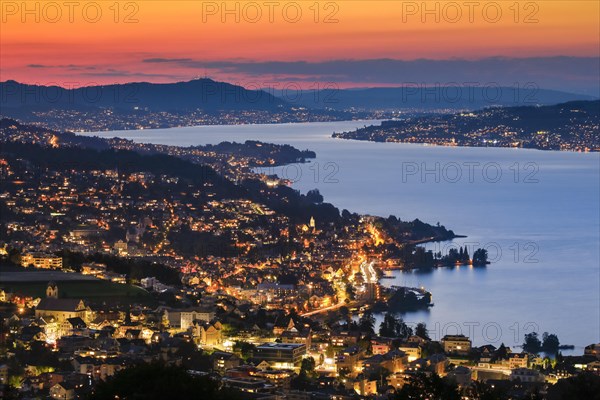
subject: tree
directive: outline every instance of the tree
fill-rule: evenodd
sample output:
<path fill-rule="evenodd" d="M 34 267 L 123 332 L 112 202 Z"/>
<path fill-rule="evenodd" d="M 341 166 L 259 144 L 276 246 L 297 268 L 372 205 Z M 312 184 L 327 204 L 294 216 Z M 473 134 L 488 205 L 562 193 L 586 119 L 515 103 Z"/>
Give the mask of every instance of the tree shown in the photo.
<path fill-rule="evenodd" d="M 182 368 L 155 363 L 153 364 L 142 364 L 119 371 L 112 377 L 99 383 L 90 396 L 90 400 L 137 399 L 159 400 L 166 399 L 185 399 L 198 398 L 223 399 L 235 397 L 235 393 L 220 391 L 217 383 L 208 377 L 193 376 L 189 374 Z"/>
<path fill-rule="evenodd" d="M 488 262 L 488 254 L 487 250 L 480 248 L 474 252 L 473 257 L 473 264 L 476 265 L 486 265 Z"/>
<path fill-rule="evenodd" d="M 583 372 L 575 376 L 566 379 L 562 379 L 548 389 L 547 398 L 549 400 L 576 399 L 600 400 L 600 377 L 590 372 Z"/>
<path fill-rule="evenodd" d="M 194 353 L 198 351 L 198 349 L 196 345 L 195 345 L 193 341 L 190 341 L 182 340 L 179 344 L 177 351 L 177 355 L 181 357 L 186 358 L 191 357 Z"/>
<path fill-rule="evenodd" d="M 528 352 L 535 353 L 539 352 L 541 350 L 542 344 L 538 336 L 538 332 L 533 332 L 528 334 L 527 335 L 526 333 L 524 338 L 523 349 Z"/>
<path fill-rule="evenodd" d="M 338 311 L 339 316 L 339 320 L 348 322 L 347 321 L 350 319 L 350 312 L 347 306 L 341 306 Z"/>
<path fill-rule="evenodd" d="M 387 377 L 391 375 L 391 372 L 387 369 L 383 367 L 379 366 L 378 367 L 371 371 L 368 376 L 369 380 L 373 380 L 377 381 L 377 385 L 378 391 L 382 391 L 387 385 Z"/>
<path fill-rule="evenodd" d="M 542 346 L 541 346 L 543 351 L 555 353 L 558 352 L 560 345 L 559 339 L 558 339 L 557 335 L 553 334 L 548 334 L 548 332 L 544 332 L 542 337 L 543 339 Z"/>
<path fill-rule="evenodd" d="M 402 338 L 406 338 L 412 335 L 412 329 L 404 322 L 402 318 L 396 318 L 393 313 L 388 312 L 384 317 L 384 321 L 380 324 L 379 333 L 380 335 L 386 337 Z"/>
<path fill-rule="evenodd" d="M 401 317 L 398 324 L 397 331 L 398 337 L 405 338 L 407 338 L 413 335 L 413 329 L 406 324 Z"/>
<path fill-rule="evenodd" d="M 372 354 L 372 343 L 369 337 L 364 337 L 357 341 L 357 346 L 368 354 Z"/>
<path fill-rule="evenodd" d="M 397 319 L 393 314 L 389 312 L 385 314 L 384 319 L 379 328 L 379 335 L 385 337 L 396 337 L 396 331 Z"/>
<path fill-rule="evenodd" d="M 423 357 L 430 356 L 436 354 L 440 354 L 444 353 L 444 349 L 440 342 L 438 341 L 431 341 L 426 343 L 423 349 L 422 355 Z"/>
<path fill-rule="evenodd" d="M 351 300 L 355 300 L 355 292 L 353 287 L 351 283 L 347 283 L 345 289 L 347 298 Z"/>
<path fill-rule="evenodd" d="M 248 342 L 242 341 L 236 341 L 233 346 L 233 350 L 234 352 L 239 354 L 245 360 L 253 356 L 255 351 L 256 351 L 256 346 L 253 344 Z"/>
<path fill-rule="evenodd" d="M 302 360 L 301 365 L 300 374 L 305 376 L 306 377 L 314 377 L 316 364 L 314 358 L 309 356 L 303 359 Z"/>
<path fill-rule="evenodd" d="M 411 377 L 409 382 L 402 387 L 401 389 L 396 391 L 395 400 L 415 400 L 419 399 L 446 400 L 461 400 L 461 395 L 456 384 L 446 380 L 435 374 L 428 376 L 422 373 Z"/>
<path fill-rule="evenodd" d="M 472 385 L 469 387 L 468 392 L 471 399 L 476 400 L 503 400 L 508 397 L 506 391 L 499 387 L 493 387 L 481 381 L 473 381 Z"/>
<path fill-rule="evenodd" d="M 8 400 L 15 400 L 20 399 L 22 398 L 20 393 L 18 389 L 14 386 L 10 385 L 5 385 L 4 389 L 3 390 L 3 399 Z"/>
<path fill-rule="evenodd" d="M 415 335 L 427 340 L 431 340 L 429 336 L 428 335 L 428 331 L 425 323 L 421 322 L 419 323 L 418 323 L 415 329 Z"/>
<path fill-rule="evenodd" d="M 508 348 L 504 345 L 503 341 L 501 344 L 495 352 L 494 354 L 493 361 L 507 359 L 508 357 Z"/>
<path fill-rule="evenodd" d="M 360 318 L 358 323 L 359 329 L 363 332 L 369 333 L 372 334 L 374 333 L 374 328 L 376 320 L 371 311 L 365 311 L 361 317 Z"/>
<path fill-rule="evenodd" d="M 324 200 L 323 196 L 321 195 L 319 190 L 317 189 L 312 189 L 314 190 L 309 190 L 306 195 L 307 200 L 311 201 L 310 202 L 319 204 L 323 202 Z"/>

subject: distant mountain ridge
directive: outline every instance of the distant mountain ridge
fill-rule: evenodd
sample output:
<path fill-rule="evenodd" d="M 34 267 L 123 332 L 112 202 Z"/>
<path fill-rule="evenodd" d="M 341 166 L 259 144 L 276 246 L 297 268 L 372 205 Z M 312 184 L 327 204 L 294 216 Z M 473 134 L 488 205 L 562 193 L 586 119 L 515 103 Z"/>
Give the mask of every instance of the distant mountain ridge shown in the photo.
<path fill-rule="evenodd" d="M 281 108 L 288 108 L 286 102 L 262 90 L 250 90 L 237 85 L 206 79 L 197 79 L 192 81 L 160 84 L 146 82 L 67 88 L 56 86 L 30 85 L 10 80 L 0 83 L 0 104 L 4 115 L 17 116 L 23 112 L 32 111 L 44 111 L 48 109 L 63 109 L 84 110 L 100 108 L 133 109 L 147 109 L 151 111 L 180 111 L 201 109 L 207 112 L 222 110 L 255 110 L 274 111 Z"/>
<path fill-rule="evenodd" d="M 299 105 L 309 108 L 329 108 L 335 110 L 344 110 L 353 109 L 369 111 L 384 110 L 426 111 L 443 110 L 471 110 L 494 106 L 516 106 L 549 105 L 578 100 L 596 100 L 596 97 L 553 90 L 541 89 L 533 84 L 516 87 L 503 87 L 490 84 L 486 86 L 477 86 L 455 85 L 426 87 L 419 85 L 399 87 L 381 87 L 344 89 L 330 88 L 312 92 L 312 96 L 303 96 L 299 101 Z"/>
<path fill-rule="evenodd" d="M 236 85 L 204 78 L 185 82 L 167 83 L 149 83 L 145 82 L 65 88 L 57 86 L 29 85 L 10 80 L 0 83 L 0 116 L 18 119 L 24 123 L 41 125 L 57 130 L 88 132 L 111 130 L 149 129 L 204 125 L 224 125 L 257 123 L 316 122 L 359 119 L 381 119 L 482 109 L 494 106 L 510 107 L 515 106 L 548 105 L 577 100 L 589 100 L 588 96 L 524 86 L 519 90 L 509 87 L 465 87 L 455 86 L 424 88 L 420 87 L 349 89 L 338 90 L 333 88 L 317 91 L 310 89 L 298 92 L 293 98 L 279 97 L 275 89 L 252 90 Z"/>
<path fill-rule="evenodd" d="M 300 106 L 312 109 L 330 109 L 339 111 L 353 109 L 370 111 L 379 110 L 402 110 L 475 109 L 493 106 L 548 105 L 577 100 L 596 100 L 590 96 L 553 90 L 540 89 L 532 85 L 519 88 L 492 86 L 463 86 L 457 85 L 426 87 L 418 86 L 339 89 L 308 90 L 293 99 L 278 95 L 276 90 L 251 90 L 238 85 L 203 78 L 184 82 L 168 83 L 156 83 L 140 82 L 72 88 L 24 84 L 11 80 L 0 82 L 0 105 L 5 116 L 18 117 L 25 112 L 55 110 L 93 110 L 99 108 L 111 108 L 119 110 L 139 110 L 177 112 L 199 110 L 207 112 L 248 110 L 274 112 Z"/>

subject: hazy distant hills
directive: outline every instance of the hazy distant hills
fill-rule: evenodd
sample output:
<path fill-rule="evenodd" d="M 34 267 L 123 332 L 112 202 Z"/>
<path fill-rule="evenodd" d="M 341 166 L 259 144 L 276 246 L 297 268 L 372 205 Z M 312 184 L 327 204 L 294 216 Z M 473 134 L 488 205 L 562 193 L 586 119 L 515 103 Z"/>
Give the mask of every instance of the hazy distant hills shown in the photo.
<path fill-rule="evenodd" d="M 69 110 L 86 111 L 101 108 L 110 108 L 118 110 L 143 110 L 155 112 L 180 112 L 199 110 L 208 113 L 227 111 L 257 111 L 276 112 L 300 106 L 312 109 L 324 109 L 343 110 L 356 109 L 369 111 L 378 110 L 410 110 L 477 109 L 492 106 L 538 105 L 556 104 L 576 100 L 595 100 L 589 96 L 525 86 L 521 88 L 489 86 L 485 87 L 465 86 L 346 89 L 305 90 L 293 98 L 277 97 L 277 90 L 248 90 L 243 87 L 209 79 L 197 79 L 191 81 L 165 84 L 143 83 L 134 83 L 92 86 L 72 89 L 55 86 L 28 85 L 12 81 L 0 82 L 0 103 L 3 115 L 18 117 L 30 111 L 44 112 L 50 110 Z"/>
<path fill-rule="evenodd" d="M 45 111 L 49 109 L 88 110 L 97 108 L 132 109 L 146 109 L 150 111 L 181 111 L 201 109 L 206 112 L 229 110 L 254 110 L 273 111 L 286 107 L 286 102 L 262 90 L 248 90 L 240 86 L 208 79 L 198 79 L 193 81 L 163 84 L 143 83 L 134 83 L 94 86 L 72 89 L 55 86 L 28 85 L 12 81 L 0 82 L 0 104 L 4 115 L 17 116 L 25 111 Z"/>
<path fill-rule="evenodd" d="M 250 90 L 240 86 L 208 79 L 197 79 L 192 81 L 161 84 L 143 82 L 71 88 L 23 84 L 15 81 L 0 82 L 0 114 L 26 123 L 43 125 L 56 130 L 87 131 L 166 128 L 181 126 L 330 121 L 375 118 L 395 118 L 400 111 L 404 116 L 435 112 L 449 113 L 466 110 L 477 110 L 492 106 L 550 105 L 575 100 L 595 100 L 587 96 L 526 86 L 518 90 L 511 87 L 478 87 L 454 86 L 425 88 L 421 87 L 311 90 L 296 91 L 292 96 L 278 97 L 277 89 Z"/>
<path fill-rule="evenodd" d="M 427 115 L 423 116 L 385 121 L 378 125 L 367 126 L 350 132 L 334 133 L 334 137 L 349 139 L 386 142 L 423 143 L 430 144 L 487 147 L 522 147 L 549 150 L 600 151 L 600 136 L 597 131 L 600 124 L 600 100 L 593 101 L 575 101 L 545 106 L 492 107 L 477 111 Z"/>
<path fill-rule="evenodd" d="M 471 110 L 494 106 L 511 106 L 548 105 L 577 100 L 596 100 L 590 96 L 553 90 L 540 89 L 532 84 L 521 87 L 503 87 L 490 85 L 484 86 L 466 86 L 462 85 L 429 87 L 417 86 L 409 86 L 394 88 L 383 88 L 327 89 L 312 92 L 298 100 L 299 105 L 309 108 L 329 108 L 335 110 L 344 110 L 353 109 L 369 111 L 382 110 L 430 111 L 437 110 Z"/>

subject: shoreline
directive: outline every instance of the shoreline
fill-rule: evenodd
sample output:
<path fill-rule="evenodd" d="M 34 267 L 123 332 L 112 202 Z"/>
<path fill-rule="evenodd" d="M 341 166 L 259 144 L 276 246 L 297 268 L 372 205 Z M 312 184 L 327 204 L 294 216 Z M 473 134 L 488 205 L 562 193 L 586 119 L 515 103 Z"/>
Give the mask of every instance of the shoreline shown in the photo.
<path fill-rule="evenodd" d="M 390 141 L 380 141 L 365 139 L 361 139 L 339 136 L 338 137 L 335 132 L 331 137 L 333 139 L 337 139 L 353 141 L 374 143 L 408 145 L 415 145 L 425 147 L 463 148 L 484 149 L 484 148 L 491 149 L 505 149 L 509 150 L 512 149 L 522 151 L 526 151 L 559 152 L 582 153 L 600 153 L 600 149 L 591 149 L 587 151 L 568 149 L 547 149 L 532 147 L 497 146 L 485 146 L 465 145 L 457 144 L 449 145 L 421 142 Z"/>
<path fill-rule="evenodd" d="M 457 238 L 466 238 L 469 236 L 465 235 L 456 235 L 456 234 L 449 238 L 428 238 L 420 239 L 408 242 L 408 244 L 414 245 L 430 243 L 443 242 L 451 241 Z"/>

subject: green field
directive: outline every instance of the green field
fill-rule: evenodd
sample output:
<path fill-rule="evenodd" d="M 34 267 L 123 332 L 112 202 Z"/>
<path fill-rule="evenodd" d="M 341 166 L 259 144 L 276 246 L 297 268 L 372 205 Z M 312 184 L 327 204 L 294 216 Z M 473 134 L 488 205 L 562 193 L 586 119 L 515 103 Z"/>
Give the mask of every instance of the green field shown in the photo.
<path fill-rule="evenodd" d="M 59 297 L 64 298 L 79 298 L 93 302 L 122 303 L 147 303 L 152 301 L 152 296 L 143 289 L 132 285 L 115 283 L 107 281 L 100 280 L 96 281 L 59 281 L 57 284 L 59 291 Z M 35 282 L 3 282 L 1 285 L 6 291 L 28 296 L 45 298 L 47 282 L 33 281 Z"/>

